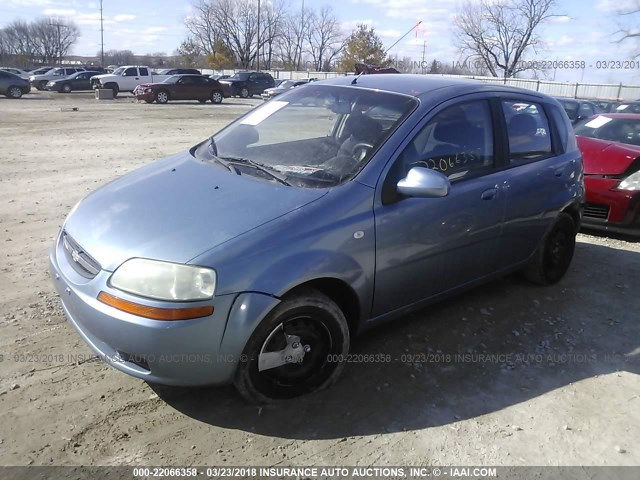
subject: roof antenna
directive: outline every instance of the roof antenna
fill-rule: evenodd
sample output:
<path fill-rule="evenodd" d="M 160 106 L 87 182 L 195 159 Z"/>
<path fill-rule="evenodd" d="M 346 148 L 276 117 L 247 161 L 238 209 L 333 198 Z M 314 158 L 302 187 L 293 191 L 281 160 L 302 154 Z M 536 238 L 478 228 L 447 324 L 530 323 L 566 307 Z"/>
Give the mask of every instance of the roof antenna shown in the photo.
<path fill-rule="evenodd" d="M 353 85 L 357 84 L 357 80 L 365 73 L 363 69 L 353 80 L 352 79 L 351 85 Z"/>

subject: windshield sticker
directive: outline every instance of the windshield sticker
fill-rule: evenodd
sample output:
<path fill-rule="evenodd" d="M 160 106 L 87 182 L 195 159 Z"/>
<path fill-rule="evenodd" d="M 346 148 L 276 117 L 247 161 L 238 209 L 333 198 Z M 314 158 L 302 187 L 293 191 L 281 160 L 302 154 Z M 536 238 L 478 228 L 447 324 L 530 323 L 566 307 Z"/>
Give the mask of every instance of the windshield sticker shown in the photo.
<path fill-rule="evenodd" d="M 276 165 L 272 167 L 279 171 L 283 172 L 287 172 L 296 174 L 309 175 L 322 170 L 321 168 L 312 167 L 308 166 L 294 165 L 286 166 L 288 165 Z"/>
<path fill-rule="evenodd" d="M 610 122 L 612 119 L 608 117 L 603 116 L 599 116 L 585 124 L 586 127 L 591 128 L 597 129 Z"/>
<path fill-rule="evenodd" d="M 281 109 L 288 104 L 288 102 L 271 100 L 263 106 L 247 116 L 240 123 L 242 124 L 255 126 L 259 124 L 264 120 L 273 114 Z"/>

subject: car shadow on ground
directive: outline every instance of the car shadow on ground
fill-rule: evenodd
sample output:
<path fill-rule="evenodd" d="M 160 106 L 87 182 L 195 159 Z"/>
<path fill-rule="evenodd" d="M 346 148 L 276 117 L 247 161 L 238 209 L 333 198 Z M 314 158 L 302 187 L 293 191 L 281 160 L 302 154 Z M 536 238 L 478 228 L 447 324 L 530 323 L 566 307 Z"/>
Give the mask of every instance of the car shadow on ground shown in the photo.
<path fill-rule="evenodd" d="M 627 234 L 623 232 L 614 232 L 596 229 L 591 229 L 588 227 L 582 226 L 581 233 L 595 237 L 605 239 L 610 239 L 629 242 L 630 243 L 636 243 L 640 242 L 640 236 L 636 235 Z"/>
<path fill-rule="evenodd" d="M 623 370 L 640 373 L 640 359 L 637 293 L 640 289 L 640 254 L 587 243 L 578 243 L 574 262 L 567 277 L 556 286 L 546 287 L 533 286 L 516 275 L 509 276 L 371 331 L 358 338 L 353 345 L 354 362 L 347 364 L 340 381 L 329 390 L 298 399 L 260 407 L 249 405 L 231 387 L 190 389 L 151 386 L 163 400 L 183 414 L 208 424 L 276 437 L 302 439 L 328 439 L 422 429 L 476 417 L 515 405 L 586 378 Z M 392 360 L 388 362 L 367 361 L 367 354 L 388 354 Z M 607 275 L 598 265 L 611 265 Z"/>

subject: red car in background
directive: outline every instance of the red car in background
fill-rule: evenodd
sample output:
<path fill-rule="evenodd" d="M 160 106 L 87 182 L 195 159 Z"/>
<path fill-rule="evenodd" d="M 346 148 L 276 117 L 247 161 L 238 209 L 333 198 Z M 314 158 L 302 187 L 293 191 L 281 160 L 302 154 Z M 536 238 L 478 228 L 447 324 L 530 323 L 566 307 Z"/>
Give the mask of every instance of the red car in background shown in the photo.
<path fill-rule="evenodd" d="M 228 86 L 220 83 L 216 80 L 201 75 L 189 74 L 182 75 L 174 75 L 165 79 L 162 83 L 141 84 L 134 89 L 133 94 L 138 100 L 143 100 L 148 103 L 156 102 L 163 104 L 171 100 L 197 100 L 204 104 L 208 99 L 215 104 L 221 103 L 223 99 L 231 96 L 231 92 Z"/>
<path fill-rule="evenodd" d="M 584 159 L 586 199 L 583 221 L 584 227 L 600 228 L 612 231 L 640 235 L 640 114 L 600 114 L 591 118 L 585 123 L 575 129 L 578 145 Z"/>

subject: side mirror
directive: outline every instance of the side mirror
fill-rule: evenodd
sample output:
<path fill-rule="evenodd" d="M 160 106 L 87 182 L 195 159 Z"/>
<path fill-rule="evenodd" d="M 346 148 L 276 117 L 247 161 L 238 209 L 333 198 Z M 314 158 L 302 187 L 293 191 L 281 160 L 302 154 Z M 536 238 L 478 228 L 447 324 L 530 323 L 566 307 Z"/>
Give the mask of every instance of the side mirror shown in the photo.
<path fill-rule="evenodd" d="M 400 194 L 411 197 L 443 197 L 449 194 L 450 182 L 448 178 L 440 172 L 424 167 L 412 167 L 406 177 L 400 180 L 397 184 L 397 190 Z"/>

